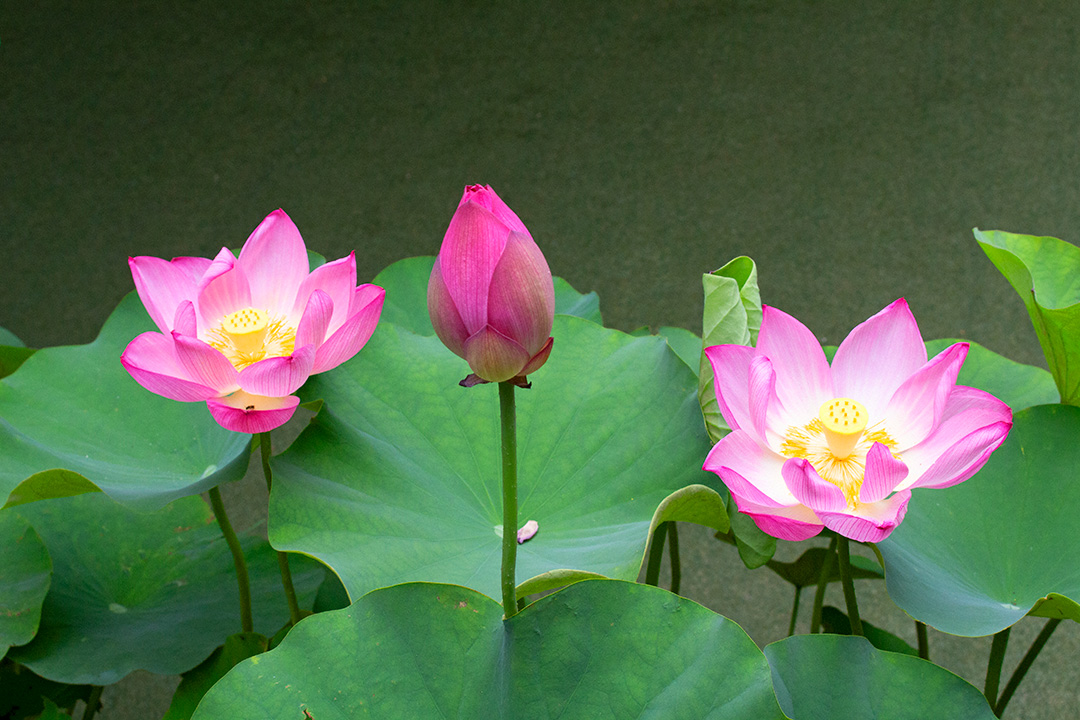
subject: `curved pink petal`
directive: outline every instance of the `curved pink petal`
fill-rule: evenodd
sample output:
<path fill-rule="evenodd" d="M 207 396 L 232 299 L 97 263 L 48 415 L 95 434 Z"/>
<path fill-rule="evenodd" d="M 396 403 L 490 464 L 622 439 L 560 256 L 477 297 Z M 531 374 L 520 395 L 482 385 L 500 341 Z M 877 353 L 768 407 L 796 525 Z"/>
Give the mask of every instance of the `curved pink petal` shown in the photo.
<path fill-rule="evenodd" d="M 447 348 L 460 357 L 464 357 L 464 344 L 470 334 L 466 328 L 447 289 L 440 270 L 440 262 L 438 257 L 434 264 L 427 288 L 427 299 L 429 314 L 434 330 L 439 338 Z"/>
<path fill-rule="evenodd" d="M 335 308 L 335 303 L 328 294 L 319 288 L 310 294 L 295 334 L 295 346 L 311 345 L 318 347 L 324 342 Z M 343 301 L 348 303 L 348 297 Z"/>
<path fill-rule="evenodd" d="M 283 210 L 278 209 L 266 217 L 252 233 L 244 244 L 237 261 L 249 281 L 252 304 L 272 315 L 288 315 L 293 309 L 298 290 L 308 274 L 309 265 L 305 245 L 297 227 Z"/>
<path fill-rule="evenodd" d="M 777 379 L 771 360 L 763 355 L 757 355 L 751 361 L 748 371 L 748 400 L 751 423 L 751 431 L 758 441 L 775 450 L 780 450 L 786 430 L 793 425 L 800 424 L 796 418 L 787 417 L 775 391 Z"/>
<path fill-rule="evenodd" d="M 899 486 L 908 475 L 910 469 L 901 461 L 896 459 L 884 444 L 875 442 L 867 454 L 865 462 L 864 480 L 860 489 L 859 503 L 875 503 L 885 498 Z"/>
<path fill-rule="evenodd" d="M 196 294 L 196 298 L 207 285 L 220 276 L 227 272 L 231 271 L 236 264 L 236 258 L 229 249 L 223 247 L 206 268 L 199 280 Z"/>
<path fill-rule="evenodd" d="M 225 316 L 242 309 L 253 307 L 249 284 L 242 267 L 236 263 L 228 270 L 215 277 L 203 286 L 197 297 L 195 305 L 200 321 L 199 325 L 207 330 L 217 327 Z"/>
<path fill-rule="evenodd" d="M 751 517 L 755 523 L 763 532 L 783 540 L 798 542 L 815 536 L 820 533 L 824 526 L 813 510 L 802 505 L 797 505 L 790 507 L 770 508 L 758 506 L 731 493 L 739 511 Z"/>
<path fill-rule="evenodd" d="M 210 413 L 219 424 L 232 431 L 253 434 L 270 431 L 284 424 L 292 417 L 299 402 L 299 398 L 295 396 L 277 397 L 265 397 L 252 395 L 241 390 L 226 397 L 207 400 Z"/>
<path fill-rule="evenodd" d="M 742 429 L 754 433 L 753 421 L 749 409 L 749 367 L 756 355 L 754 348 L 740 345 L 720 345 L 708 347 L 704 351 L 713 370 L 715 392 L 721 414 L 731 430 Z"/>
<path fill-rule="evenodd" d="M 821 405 L 835 396 L 829 366 L 820 344 L 812 333 L 799 321 L 776 308 L 764 306 L 756 350 L 769 358 L 776 373 L 776 394 L 789 417 L 800 419 L 790 424 L 804 424 L 817 417 Z"/>
<path fill-rule="evenodd" d="M 501 199 L 490 186 L 471 185 L 466 187 L 459 205 L 467 201 L 475 202 L 489 211 L 511 230 L 527 233 L 526 227 L 518 217 Z"/>
<path fill-rule="evenodd" d="M 191 301 L 185 299 L 177 308 L 175 317 L 173 323 L 173 331 L 190 337 L 196 337 L 198 327 L 194 305 Z"/>
<path fill-rule="evenodd" d="M 505 248 L 510 229 L 487 210 L 474 202 L 468 201 L 460 205 L 451 220 L 439 253 L 440 272 L 447 290 L 467 330 L 473 335 L 488 323 L 488 294 L 492 277 Z"/>
<path fill-rule="evenodd" d="M 293 322 L 298 322 L 306 308 L 312 293 L 316 290 L 320 290 L 327 294 L 333 303 L 334 312 L 329 323 L 329 335 L 337 330 L 348 319 L 350 302 L 356 287 L 356 269 L 355 252 L 336 261 L 327 263 L 317 268 L 301 282 L 289 316 Z"/>
<path fill-rule="evenodd" d="M 189 275 L 197 285 L 200 281 L 210 267 L 213 261 L 208 258 L 185 256 L 173 258 L 172 264 L 179 269 Z"/>
<path fill-rule="evenodd" d="M 350 359 L 363 347 L 370 338 L 377 326 L 385 297 L 385 289 L 375 285 L 365 284 L 355 289 L 350 306 L 350 317 L 318 348 L 311 374 L 320 373 L 333 368 Z"/>
<path fill-rule="evenodd" d="M 177 359 L 191 379 L 201 384 L 216 389 L 215 395 L 223 395 L 239 389 L 239 374 L 229 360 L 216 349 L 201 340 L 174 332 L 172 335 Z"/>
<path fill-rule="evenodd" d="M 265 358 L 243 369 L 239 374 L 239 388 L 252 395 L 275 397 L 287 396 L 299 389 L 311 374 L 316 354 L 315 345 L 306 345 L 296 349 L 291 356 Z"/>
<path fill-rule="evenodd" d="M 503 253 L 493 273 L 488 296 L 488 322 L 493 328 L 522 345 L 528 353 L 534 354 L 542 348 L 551 334 L 554 312 L 554 293 L 552 276 L 545 258 L 536 244 L 527 233 L 512 231 L 508 236 Z"/>
<path fill-rule="evenodd" d="M 196 295 L 197 279 L 192 278 L 187 264 L 167 261 L 156 257 L 142 256 L 129 258 L 128 262 L 139 297 L 154 323 L 166 335 L 174 329 L 173 322 L 179 305 L 184 301 L 193 299 Z"/>
<path fill-rule="evenodd" d="M 836 486 L 822 479 L 810 462 L 803 458 L 789 458 L 782 467 L 783 479 L 789 491 L 800 503 L 812 509 L 820 515 L 824 512 L 833 512 L 842 510 L 848 506 L 843 492 Z"/>
<path fill-rule="evenodd" d="M 933 358 L 902 383 L 889 401 L 884 417 L 885 429 L 897 442 L 897 447 L 901 452 L 923 441 L 941 421 L 949 397 L 956 385 L 956 380 L 969 348 L 968 343 L 956 343 Z"/>
<path fill-rule="evenodd" d="M 760 506 L 769 507 L 789 506 L 798 502 L 786 486 L 782 473 L 786 458 L 769 450 L 744 430 L 734 430 L 719 441 L 709 453 L 703 465 L 704 470 L 716 473 L 732 493 L 736 494 Z"/>
<path fill-rule="evenodd" d="M 530 360 L 530 355 L 521 345 L 486 324 L 482 329 L 472 335 L 466 342 L 464 348 L 465 358 L 473 372 L 481 378 L 490 382 L 501 382 L 516 377 Z"/>
<path fill-rule="evenodd" d="M 553 338 L 548 338 L 547 342 L 540 351 L 531 358 L 520 372 L 520 375 L 526 376 L 536 371 L 546 363 L 553 347 Z"/>
<path fill-rule="evenodd" d="M 853 329 L 839 346 L 832 362 L 832 378 L 837 396 L 856 399 L 866 407 L 872 423 L 880 420 L 884 415 L 890 399 L 901 384 L 927 362 L 927 355 L 918 326 L 905 300 L 900 298 Z"/>
<path fill-rule="evenodd" d="M 857 514 L 822 512 L 818 513 L 825 526 L 837 533 L 859 542 L 878 542 L 885 539 L 901 522 L 905 516 L 911 493 L 903 490 L 885 500 L 867 504 L 859 503 Z"/>
<path fill-rule="evenodd" d="M 171 337 L 155 332 L 147 332 L 138 336 L 129 343 L 121 356 L 121 364 L 141 386 L 154 393 L 174 400 L 188 402 L 205 400 L 218 394 L 214 388 L 203 385 L 191 379 L 176 357 L 175 347 Z"/>

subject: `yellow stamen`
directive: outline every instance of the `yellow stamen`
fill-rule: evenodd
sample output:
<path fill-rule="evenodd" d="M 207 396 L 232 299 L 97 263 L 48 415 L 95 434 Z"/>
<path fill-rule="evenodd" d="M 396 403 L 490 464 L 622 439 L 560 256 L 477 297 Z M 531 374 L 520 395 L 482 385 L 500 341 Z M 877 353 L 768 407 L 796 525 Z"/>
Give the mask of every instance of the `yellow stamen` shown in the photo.
<path fill-rule="evenodd" d="M 293 352 L 295 340 L 295 329 L 287 324 L 283 317 L 270 317 L 267 312 L 253 308 L 244 308 L 222 318 L 220 325 L 207 331 L 206 339 L 209 344 L 217 349 L 239 370 L 265 358 L 287 356 Z"/>

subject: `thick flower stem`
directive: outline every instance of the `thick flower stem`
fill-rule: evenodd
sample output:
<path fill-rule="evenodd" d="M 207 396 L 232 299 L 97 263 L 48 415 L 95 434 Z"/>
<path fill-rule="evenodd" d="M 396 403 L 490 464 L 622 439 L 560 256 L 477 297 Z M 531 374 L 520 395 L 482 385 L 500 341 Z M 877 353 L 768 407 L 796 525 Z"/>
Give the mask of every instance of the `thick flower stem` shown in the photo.
<path fill-rule="evenodd" d="M 1051 636 L 1061 622 L 1061 618 L 1055 618 L 1047 621 L 1042 630 L 1016 668 L 993 709 L 996 715 L 1001 718 L 1008 703 L 1036 658 Z"/>
<path fill-rule="evenodd" d="M 239 593 L 241 622 L 242 632 L 253 632 L 253 626 L 249 577 L 247 567 L 242 548 L 235 532 L 230 522 L 218 487 L 210 488 L 208 493 L 215 517 L 232 554 L 236 573 Z"/>
<path fill-rule="evenodd" d="M 838 553 L 840 574 L 852 635 L 863 636 L 863 630 L 858 608 L 852 577 L 850 557 L 850 540 L 844 536 L 839 536 Z"/>
<path fill-rule="evenodd" d="M 277 558 L 284 592 L 289 609 L 290 621 L 294 626 L 302 617 L 302 613 L 298 604 L 296 593 L 293 583 L 287 553 L 278 551 Z M 272 471 L 270 466 L 271 446 L 270 432 L 264 432 L 259 435 L 260 454 L 262 466 L 268 493 L 272 491 Z"/>
<path fill-rule="evenodd" d="M 669 521 L 668 542 L 671 579 L 670 591 L 675 594 L 678 594 L 681 583 L 681 567 L 679 551 L 677 524 L 675 521 Z"/>
<path fill-rule="evenodd" d="M 86 702 L 86 706 L 81 720 L 92 720 L 101 704 L 101 698 L 104 690 L 104 686 L 93 686 L 89 696 Z"/>
<path fill-rule="evenodd" d="M 995 707 L 997 703 L 998 691 L 1002 667 L 1008 644 L 1009 637 L 1011 630 L 1011 626 L 994 635 L 988 662 L 984 691 L 984 695 L 991 708 Z"/>
<path fill-rule="evenodd" d="M 509 381 L 499 383 L 503 488 L 503 507 L 502 560 L 501 581 L 504 616 L 508 619 L 517 613 L 516 588 L 516 561 L 518 514 L 517 487 L 517 471 L 515 385 Z"/>
<path fill-rule="evenodd" d="M 795 586 L 795 589 L 787 636 L 789 637 L 794 635 L 798 617 L 800 599 L 803 586 Z"/>
<path fill-rule="evenodd" d="M 915 625 L 917 637 L 918 649 L 918 656 L 922 659 L 929 660 L 929 649 L 927 628 L 926 624 L 920 621 L 916 620 Z"/>
<path fill-rule="evenodd" d="M 653 533 L 652 541 L 649 547 L 649 554 L 646 569 L 645 584 L 658 587 L 659 583 L 659 576 L 662 563 L 663 551 L 667 536 L 668 522 L 661 522 L 657 526 Z"/>
<path fill-rule="evenodd" d="M 810 634 L 816 634 L 820 632 L 822 610 L 825 594 L 837 553 L 838 536 L 833 536 L 824 559 L 815 594 L 812 611 Z"/>

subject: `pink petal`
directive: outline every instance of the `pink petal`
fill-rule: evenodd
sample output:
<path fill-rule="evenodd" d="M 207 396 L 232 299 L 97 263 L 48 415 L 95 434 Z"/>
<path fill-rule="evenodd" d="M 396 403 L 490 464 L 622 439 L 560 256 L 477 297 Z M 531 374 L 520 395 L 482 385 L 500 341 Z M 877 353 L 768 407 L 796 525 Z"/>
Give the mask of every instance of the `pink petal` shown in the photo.
<path fill-rule="evenodd" d="M 725 421 L 732 430 L 743 429 L 755 433 L 749 407 L 749 367 L 756 354 L 755 348 L 739 345 L 719 345 L 705 348 L 705 353 L 713 370 L 715 391 L 720 411 Z"/>
<path fill-rule="evenodd" d="M 318 289 L 310 294 L 306 307 L 303 312 L 295 336 L 295 346 L 313 345 L 317 347 L 323 343 L 335 308 L 334 302 L 326 292 Z M 348 296 L 343 302 L 348 303 Z"/>
<path fill-rule="evenodd" d="M 454 353 L 460 357 L 464 357 L 464 344 L 470 334 L 467 330 L 447 289 L 440 270 L 440 260 L 436 258 L 429 281 L 427 292 L 428 309 L 432 324 L 440 340 Z"/>
<path fill-rule="evenodd" d="M 192 278 L 185 263 L 169 262 L 159 258 L 146 256 L 128 258 L 129 265 L 138 294 L 150 317 L 161 331 L 167 334 L 173 330 L 172 322 L 181 303 L 193 299 L 196 295 L 197 281 Z"/>
<path fill-rule="evenodd" d="M 459 205 L 469 201 L 476 203 L 488 210 L 511 230 L 527 233 L 526 227 L 517 216 L 501 199 L 489 185 L 483 186 L 474 185 L 466 187 Z"/>
<path fill-rule="evenodd" d="M 154 393 L 174 400 L 186 402 L 201 401 L 217 395 L 217 390 L 193 381 L 177 359 L 172 337 L 155 332 L 147 332 L 138 336 L 130 342 L 121 356 L 121 364 L 141 386 Z"/>
<path fill-rule="evenodd" d="M 473 372 L 481 378 L 490 382 L 501 382 L 519 375 L 530 359 L 530 355 L 521 345 L 487 325 L 471 336 L 464 345 L 465 358 Z"/>
<path fill-rule="evenodd" d="M 216 389 L 215 395 L 223 395 L 239 389 L 239 374 L 229 360 L 216 349 L 201 340 L 174 332 L 172 336 L 174 341 L 177 360 L 191 379 L 205 386 Z"/>
<path fill-rule="evenodd" d="M 833 381 L 837 396 L 856 399 L 866 407 L 872 424 L 884 416 L 889 401 L 901 384 L 927 362 L 927 355 L 918 326 L 905 300 L 902 297 L 854 328 L 839 346 L 832 365 Z"/>
<path fill-rule="evenodd" d="M 554 293 L 552 276 L 544 256 L 533 240 L 526 233 L 510 232 L 503 253 L 493 273 L 488 298 L 488 323 L 502 334 L 515 340 L 531 355 L 539 351 L 550 337 L 554 313 Z"/>
<path fill-rule="evenodd" d="M 177 308 L 175 317 L 173 323 L 173 330 L 182 335 L 193 337 L 197 337 L 197 322 L 193 302 L 185 300 Z"/>
<path fill-rule="evenodd" d="M 293 309 L 295 300 L 301 284 L 308 275 L 309 265 L 305 245 L 296 226 L 283 210 L 278 209 L 266 217 L 247 239 L 239 255 L 238 264 L 243 270 L 250 284 L 251 300 L 255 306 L 268 312 L 272 315 L 288 315 Z"/>
<path fill-rule="evenodd" d="M 867 504 L 859 503 L 857 514 L 822 512 L 818 513 L 826 527 L 850 539 L 860 542 L 878 542 L 885 539 L 904 518 L 911 495 L 910 491 L 901 491 L 885 500 Z"/>
<path fill-rule="evenodd" d="M 788 489 L 782 474 L 786 458 L 770 450 L 745 431 L 734 430 L 718 442 L 709 453 L 703 465 L 703 469 L 717 474 L 731 492 L 760 506 L 768 507 L 789 506 L 798 502 Z"/>
<path fill-rule="evenodd" d="M 189 275 L 194 282 L 198 284 L 213 262 L 208 258 L 184 256 L 172 259 L 172 264 L 179 269 Z"/>
<path fill-rule="evenodd" d="M 318 348 L 311 374 L 324 372 L 337 366 L 353 357 L 368 342 L 378 323 L 385 296 L 385 290 L 378 286 L 366 284 L 355 289 L 350 306 L 350 315 L 344 324 L 337 330 Z"/>
<path fill-rule="evenodd" d="M 217 327 L 225 316 L 238 310 L 253 307 L 249 283 L 241 266 L 235 263 L 230 269 L 218 275 L 203 286 L 196 300 L 196 309 L 200 318 L 200 326 L 206 329 Z"/>
<path fill-rule="evenodd" d="M 929 361 L 901 384 L 890 400 L 884 417 L 885 429 L 897 442 L 897 447 L 901 452 L 923 441 L 940 423 L 948 399 L 956 384 L 957 377 L 968 351 L 968 343 L 958 343 L 951 346 Z"/>
<path fill-rule="evenodd" d="M 247 367 L 239 373 L 239 386 L 246 392 L 253 395 L 280 397 L 289 395 L 301 387 L 310 375 L 315 361 L 316 349 L 314 345 L 305 345 L 296 349 L 291 356 L 266 358 Z"/>
<path fill-rule="evenodd" d="M 865 464 L 864 480 L 860 490 L 859 503 L 875 503 L 887 497 L 907 477 L 909 470 L 905 464 L 895 458 L 884 444 L 875 442 L 867 454 Z"/>
<path fill-rule="evenodd" d="M 788 489 L 798 502 L 816 511 L 819 515 L 827 511 L 838 511 L 847 507 L 847 502 L 843 492 L 836 486 L 822 479 L 809 461 L 803 458 L 789 458 L 782 467 L 782 475 Z"/>
<path fill-rule="evenodd" d="M 798 542 L 815 536 L 820 533 L 824 526 L 813 510 L 802 505 L 795 505 L 791 507 L 771 508 L 761 507 L 747 501 L 732 493 L 733 498 L 740 512 L 750 516 L 763 532 L 783 540 Z"/>
<path fill-rule="evenodd" d="M 775 390 L 777 379 L 771 361 L 763 355 L 757 355 L 751 362 L 748 371 L 748 400 L 753 434 L 757 440 L 775 450 L 780 450 L 783 434 L 794 422 L 781 418 L 784 414 Z"/>
<path fill-rule="evenodd" d="M 442 278 L 460 316 L 470 334 L 475 333 L 487 324 L 489 290 L 493 274 L 505 247 L 510 229 L 487 210 L 470 200 L 459 206 L 452 219 L 439 252 L 438 261 Z"/>
<path fill-rule="evenodd" d="M 804 424 L 817 417 L 820 406 L 834 396 L 830 369 L 820 344 L 812 333 L 799 321 L 776 308 L 764 306 L 761 327 L 758 337 L 757 351 L 770 359 L 777 377 L 776 394 L 786 411 L 788 418 L 797 419 L 789 424 Z"/>
<path fill-rule="evenodd" d="M 349 315 L 349 306 L 356 287 L 356 269 L 355 252 L 346 257 L 323 265 L 317 268 L 303 280 L 297 293 L 290 315 L 293 322 L 298 321 L 307 306 L 311 294 L 316 290 L 320 290 L 327 294 L 333 302 L 334 313 L 329 322 L 329 334 L 333 333 L 345 322 Z"/>
<path fill-rule="evenodd" d="M 207 404 L 211 414 L 218 423 L 227 429 L 237 432 L 255 434 L 272 430 L 284 424 L 292 417 L 299 402 L 299 398 L 295 396 L 277 397 L 265 397 L 248 394 L 241 390 L 226 397 L 207 400 Z"/>
<path fill-rule="evenodd" d="M 547 342 L 539 352 L 531 358 L 520 372 L 520 375 L 526 376 L 536 371 L 546 363 L 553 347 L 553 338 L 549 338 Z"/>

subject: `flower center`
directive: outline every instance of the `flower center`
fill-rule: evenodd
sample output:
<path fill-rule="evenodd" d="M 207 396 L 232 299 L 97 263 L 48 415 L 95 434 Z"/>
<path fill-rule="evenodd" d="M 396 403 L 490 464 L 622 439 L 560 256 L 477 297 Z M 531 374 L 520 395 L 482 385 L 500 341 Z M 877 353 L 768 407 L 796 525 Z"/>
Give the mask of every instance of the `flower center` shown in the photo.
<path fill-rule="evenodd" d="M 838 460 L 843 460 L 851 455 L 867 424 L 868 414 L 864 406 L 856 401 L 848 398 L 836 398 L 823 404 L 819 410 L 819 419 L 822 424 L 825 437 L 832 455 Z"/>
<path fill-rule="evenodd" d="M 208 331 L 208 343 L 220 351 L 239 370 L 268 357 L 278 357 L 290 355 L 294 350 L 295 329 L 286 324 L 284 318 L 269 316 L 265 311 L 253 308 L 245 308 L 224 316 L 219 326 Z"/>

